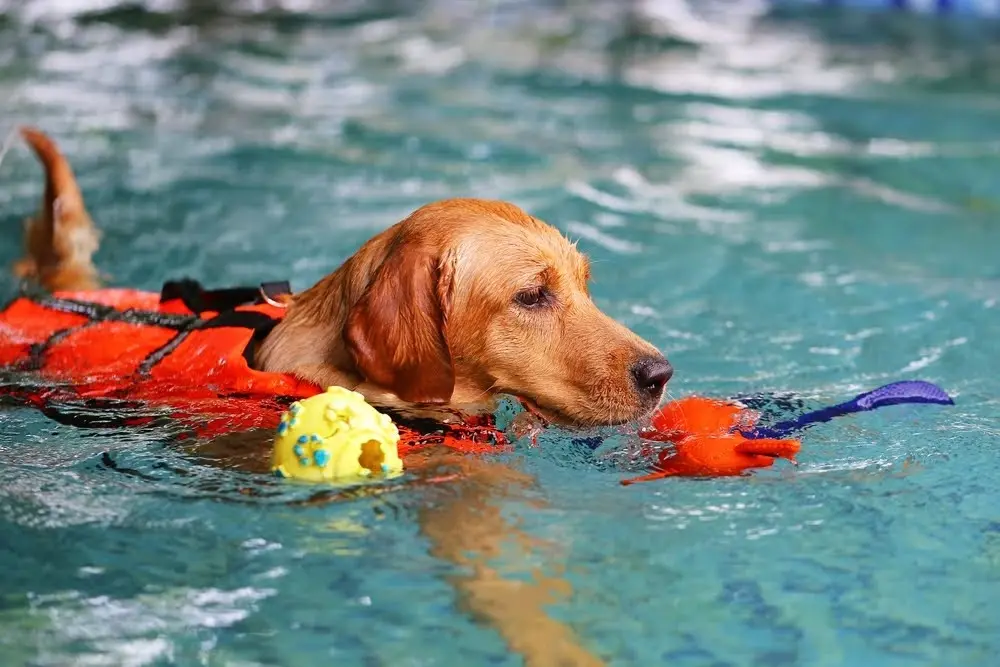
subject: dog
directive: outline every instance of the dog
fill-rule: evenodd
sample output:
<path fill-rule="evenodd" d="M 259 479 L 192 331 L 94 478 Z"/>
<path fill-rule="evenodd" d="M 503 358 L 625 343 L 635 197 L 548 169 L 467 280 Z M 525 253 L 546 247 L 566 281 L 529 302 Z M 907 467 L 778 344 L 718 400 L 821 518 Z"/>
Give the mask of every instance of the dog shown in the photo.
<path fill-rule="evenodd" d="M 289 373 L 322 386 L 338 385 L 356 390 L 374 404 L 396 408 L 443 406 L 451 413 L 490 410 L 496 395 L 516 395 L 536 412 L 556 424 L 589 426 L 632 422 L 650 413 L 660 400 L 674 369 L 656 348 L 599 310 L 589 296 L 590 263 L 555 229 L 508 202 L 471 199 L 451 199 L 428 204 L 367 242 L 337 270 L 289 300 L 285 316 L 252 355 L 259 371 Z M 40 211 L 26 226 L 25 257 L 15 265 L 15 273 L 50 290 L 97 288 L 100 276 L 92 261 L 100 237 L 85 207 L 69 164 L 46 134 L 29 127 L 21 132 L 46 169 L 46 187 Z"/>
<path fill-rule="evenodd" d="M 655 347 L 598 309 L 589 295 L 590 264 L 559 231 L 510 203 L 478 199 L 450 199 L 428 204 L 369 240 L 340 267 L 313 286 L 284 300 L 286 314 L 251 353 L 257 370 L 290 374 L 322 386 L 338 385 L 356 390 L 376 406 L 448 420 L 452 415 L 491 411 L 499 395 L 515 395 L 545 421 L 568 426 L 616 425 L 643 419 L 658 405 L 674 369 Z M 475 573 L 457 583 L 471 612 L 489 621 L 530 666 L 602 664 L 582 647 L 572 631 L 546 614 L 543 607 L 552 582 L 531 585 L 501 578 L 485 563 L 512 536 L 523 541 L 490 504 L 491 498 L 531 484 L 521 472 L 464 456 L 456 465 L 477 482 L 468 484 L 455 500 L 422 514 L 421 525 L 436 554 L 471 567 Z M 92 259 L 101 237 L 86 209 L 71 167 L 52 140 L 37 128 L 23 128 L 21 134 L 45 168 L 46 183 L 40 211 L 25 227 L 25 256 L 14 265 L 15 274 L 49 291 L 97 289 L 102 281 Z"/>

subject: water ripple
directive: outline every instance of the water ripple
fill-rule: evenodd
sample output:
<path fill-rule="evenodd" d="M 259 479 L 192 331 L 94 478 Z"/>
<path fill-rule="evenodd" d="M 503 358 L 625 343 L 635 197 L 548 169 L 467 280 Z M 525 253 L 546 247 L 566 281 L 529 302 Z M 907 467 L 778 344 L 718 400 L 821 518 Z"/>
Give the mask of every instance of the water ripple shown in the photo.
<path fill-rule="evenodd" d="M 531 3 L 524 0 L 327 3 L 311 0 L 206 3 L 35 0 L 0 3 L 0 84 L 9 123 L 30 121 L 54 133 L 72 159 L 91 212 L 107 234 L 98 260 L 119 283 L 157 289 L 162 279 L 188 274 L 216 286 L 284 278 L 303 288 L 338 264 L 370 236 L 431 199 L 467 195 L 510 199 L 561 228 L 593 257 L 595 302 L 666 352 L 677 370 L 669 391 L 720 396 L 791 392 L 815 408 L 903 376 L 933 379 L 958 397 L 954 408 L 897 406 L 807 431 L 799 462 L 738 479 L 682 480 L 620 488 L 618 480 L 643 468 L 632 433 L 614 429 L 596 453 L 559 429 L 502 462 L 535 475 L 545 504 L 495 497 L 487 509 L 512 520 L 538 551 L 495 553 L 498 570 L 527 579 L 536 569 L 566 572 L 575 594 L 550 606 L 594 650 L 621 664 L 986 664 L 999 648 L 995 604 L 1000 558 L 996 457 L 1000 404 L 992 341 L 1000 335 L 996 172 L 1000 156 L 997 57 L 989 27 L 842 11 L 792 17 L 769 13 L 764 2 Z M 358 489 L 338 502 L 245 470 L 226 469 L 171 442 L 171 433 L 57 428 L 29 409 L 0 410 L 0 565 L 4 570 L 0 655 L 4 664 L 316 664 L 516 664 L 497 635 L 460 613 L 448 581 L 459 572 L 430 554 L 420 521 L 449 498 L 403 487 L 375 499 Z M 5 157 L 0 174 L 0 202 L 10 231 L 36 207 L 42 184 L 34 158 L 19 147 Z M 21 249 L 13 230 L 0 245 L 8 264 Z M 238 465 L 267 462 L 255 449 Z"/>

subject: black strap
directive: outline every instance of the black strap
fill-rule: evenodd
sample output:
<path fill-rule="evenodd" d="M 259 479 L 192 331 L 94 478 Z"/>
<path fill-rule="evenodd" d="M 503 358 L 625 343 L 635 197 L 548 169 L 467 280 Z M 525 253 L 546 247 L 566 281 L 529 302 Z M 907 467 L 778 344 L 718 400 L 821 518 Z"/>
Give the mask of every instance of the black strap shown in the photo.
<path fill-rule="evenodd" d="M 278 320 L 260 312 L 235 310 L 239 306 L 262 303 L 262 293 L 270 297 L 291 293 L 287 282 L 262 284 L 261 289 L 239 288 L 206 291 L 195 281 L 185 280 L 166 283 L 161 291 L 161 302 L 179 298 L 194 314 L 179 314 L 133 309 L 120 310 L 102 304 L 44 295 L 32 298 L 37 304 L 52 310 L 84 316 L 89 320 L 83 327 L 100 322 L 121 322 L 165 328 L 177 332 L 166 343 L 149 354 L 140 364 L 137 370 L 140 375 L 148 374 L 156 365 L 172 352 L 194 331 L 207 329 L 230 328 L 245 328 L 252 332 L 251 340 L 244 350 L 243 355 L 249 365 L 253 366 L 253 352 L 257 346 L 276 325 Z M 29 359 L 19 365 L 18 370 L 40 370 L 44 363 L 44 358 L 50 347 L 80 327 L 72 327 L 54 332 L 48 339 L 31 347 Z M 218 311 L 218 316 L 203 319 L 196 314 L 207 310 Z"/>
<path fill-rule="evenodd" d="M 231 310 L 244 305 L 259 305 L 263 302 L 262 293 L 272 300 L 284 294 L 291 294 L 291 287 L 288 281 L 268 282 L 262 283 L 258 288 L 242 287 L 207 290 L 197 281 L 189 279 L 165 282 L 161 290 L 160 297 L 161 303 L 169 300 L 180 299 L 188 309 L 195 313 L 210 311 L 222 312 Z"/>
<path fill-rule="evenodd" d="M 227 310 L 214 317 L 196 320 L 188 327 L 177 330 L 177 334 L 159 348 L 150 353 L 139 365 L 138 372 L 142 375 L 148 374 L 155 366 L 178 347 L 193 332 L 199 330 L 226 328 L 248 328 L 252 333 L 251 339 L 244 349 L 242 355 L 249 366 L 253 367 L 253 354 L 257 346 L 276 325 L 278 320 L 263 313 L 251 311 Z"/>
<path fill-rule="evenodd" d="M 123 322 L 165 328 L 178 331 L 187 330 L 191 328 L 201 321 L 196 315 L 165 313 L 133 309 L 119 310 L 107 305 L 91 302 L 60 298 L 53 296 L 45 296 L 33 299 L 35 303 L 51 310 L 83 316 L 92 322 Z"/>

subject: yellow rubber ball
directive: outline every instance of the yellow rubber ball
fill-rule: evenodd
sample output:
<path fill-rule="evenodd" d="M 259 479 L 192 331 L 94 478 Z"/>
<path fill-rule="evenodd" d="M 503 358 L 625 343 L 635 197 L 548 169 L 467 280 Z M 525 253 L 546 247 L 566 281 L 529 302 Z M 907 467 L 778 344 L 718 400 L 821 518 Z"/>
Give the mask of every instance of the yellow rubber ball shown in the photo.
<path fill-rule="evenodd" d="M 272 471 L 276 476 L 317 482 L 366 478 L 376 475 L 391 476 L 402 472 L 403 464 L 398 454 L 399 433 L 391 419 L 367 403 L 362 395 L 341 387 L 331 387 L 325 392 L 293 403 L 281 418 L 274 444 L 272 459 Z"/>

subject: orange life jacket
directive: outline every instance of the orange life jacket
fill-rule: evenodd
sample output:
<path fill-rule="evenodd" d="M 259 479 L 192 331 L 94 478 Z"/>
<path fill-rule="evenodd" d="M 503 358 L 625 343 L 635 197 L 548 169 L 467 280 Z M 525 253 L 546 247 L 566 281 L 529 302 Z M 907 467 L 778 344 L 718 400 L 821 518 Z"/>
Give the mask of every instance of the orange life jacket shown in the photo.
<path fill-rule="evenodd" d="M 322 388 L 287 374 L 261 372 L 251 367 L 252 343 L 264 338 L 286 311 L 261 299 L 261 293 L 288 293 L 287 284 L 277 283 L 251 288 L 206 291 L 192 281 L 166 283 L 161 293 L 119 289 L 20 296 L 0 312 L 0 394 L 33 405 L 60 421 L 78 423 L 84 414 L 99 423 L 103 408 L 135 404 L 165 413 L 172 419 L 188 422 L 200 437 L 256 428 L 276 428 L 283 410 L 294 400 L 319 393 Z M 396 421 L 401 433 L 401 456 L 418 445 L 441 444 L 465 451 L 487 451 L 506 442 L 489 420 L 474 419 L 462 426 L 446 427 L 436 424 L 429 434 Z M 127 425 L 150 422 L 156 415 L 128 418 L 118 416 L 105 423 Z M 66 407 L 87 406 L 71 418 Z M 121 414 L 108 408 L 105 414 Z"/>

